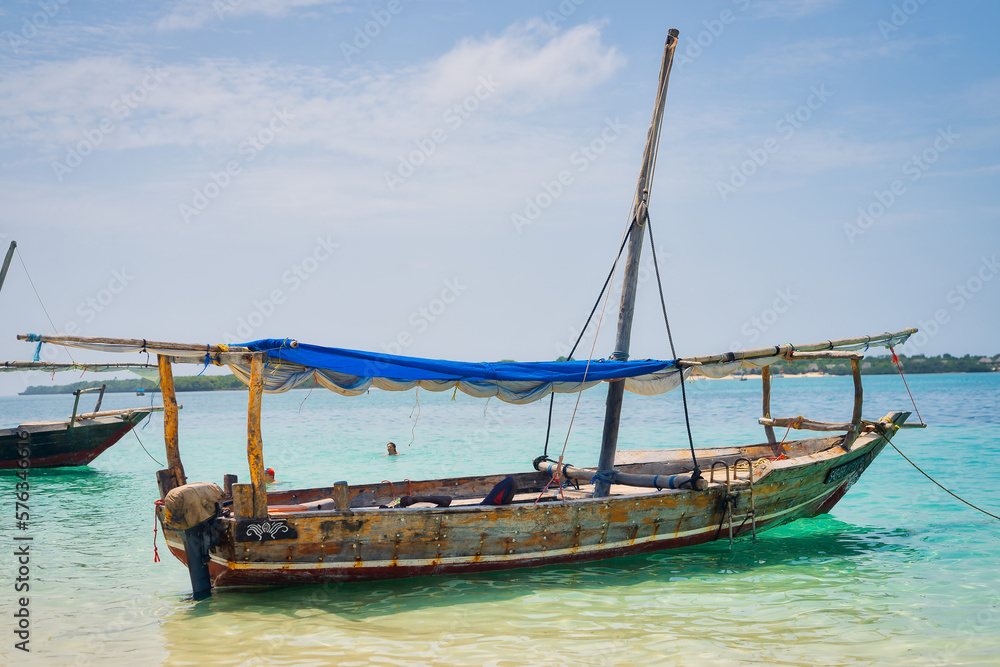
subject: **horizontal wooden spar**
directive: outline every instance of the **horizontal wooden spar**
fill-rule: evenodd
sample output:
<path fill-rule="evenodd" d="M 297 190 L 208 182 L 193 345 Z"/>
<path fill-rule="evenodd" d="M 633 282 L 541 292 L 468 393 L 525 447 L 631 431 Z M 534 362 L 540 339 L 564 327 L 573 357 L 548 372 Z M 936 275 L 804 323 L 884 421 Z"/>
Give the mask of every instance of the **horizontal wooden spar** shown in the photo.
<path fill-rule="evenodd" d="M 106 417 L 110 417 L 123 415 L 127 415 L 138 412 L 162 412 L 165 406 L 156 406 L 154 407 L 128 408 L 87 413 L 80 414 L 76 416 L 76 420 L 86 420 Z M 182 406 L 178 406 L 179 410 Z"/>
<path fill-rule="evenodd" d="M 855 351 L 829 350 L 825 351 L 808 352 L 794 351 L 789 356 L 794 360 L 825 359 L 850 359 L 861 360 L 865 356 L 863 352 Z"/>
<path fill-rule="evenodd" d="M 12 370 L 29 371 L 54 372 L 77 370 L 96 372 L 118 370 L 133 370 L 137 369 L 156 370 L 156 365 L 148 364 L 122 363 L 55 363 L 28 361 L 9 361 L 0 363 L 0 371 Z"/>
<path fill-rule="evenodd" d="M 855 432 L 855 426 L 850 423 L 843 423 L 823 422 L 806 419 L 800 417 L 792 418 L 765 418 L 763 417 L 758 419 L 759 424 L 766 426 L 779 427 L 788 427 L 796 429 L 818 431 L 846 431 Z"/>
<path fill-rule="evenodd" d="M 728 353 L 704 356 L 683 358 L 679 360 L 681 364 L 693 365 L 696 361 L 702 365 L 724 363 L 740 360 L 774 356 L 779 355 L 787 357 L 794 352 L 808 352 L 824 350 L 833 350 L 839 347 L 851 345 L 876 345 L 899 337 L 912 335 L 918 331 L 914 327 L 900 331 L 872 336 L 832 340 L 819 343 L 804 345 L 796 345 L 788 344 Z"/>
<path fill-rule="evenodd" d="M 104 345 L 134 348 L 145 348 L 151 351 L 158 350 L 217 354 L 224 352 L 242 352 L 249 351 L 245 348 L 234 346 L 230 347 L 208 344 L 190 344 L 140 339 L 70 336 L 57 336 L 26 334 L 19 334 L 16 339 L 32 342 L 41 342 L 71 346 L 80 345 Z M 288 341 L 291 347 L 297 347 L 297 341 Z"/>

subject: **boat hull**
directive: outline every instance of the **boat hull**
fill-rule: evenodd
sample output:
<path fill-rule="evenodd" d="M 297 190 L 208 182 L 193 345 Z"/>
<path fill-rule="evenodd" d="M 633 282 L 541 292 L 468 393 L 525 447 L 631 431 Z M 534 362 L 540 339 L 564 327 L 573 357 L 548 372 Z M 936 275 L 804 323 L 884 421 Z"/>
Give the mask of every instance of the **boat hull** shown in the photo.
<path fill-rule="evenodd" d="M 117 442 L 148 415 L 149 411 L 137 410 L 122 418 L 103 418 L 78 422 L 71 430 L 67 421 L 36 424 L 24 424 L 14 429 L 0 429 L 0 469 L 69 467 L 86 465 Z M 21 455 L 25 450 L 29 453 L 26 458 Z"/>
<path fill-rule="evenodd" d="M 426 509 L 362 509 L 272 513 L 262 530 L 245 530 L 253 521 L 225 518 L 215 519 L 216 545 L 210 550 L 209 572 L 213 586 L 286 585 L 367 581 L 433 575 L 464 574 L 548 565 L 594 561 L 700 544 L 729 537 L 730 516 L 727 512 L 727 496 L 733 496 L 732 529 L 733 537 L 761 531 L 796 519 L 828 513 L 888 443 L 892 431 L 884 435 L 874 431 L 857 439 L 847 450 L 838 447 L 802 457 L 764 463 L 756 473 L 752 502 L 748 483 L 727 489 L 724 483 L 711 484 L 705 491 L 675 490 L 496 507 L 472 505 Z M 163 527 L 170 550 L 186 563 L 182 533 Z M 465 485 L 468 480 L 438 480 L 441 487 Z M 534 481 L 543 485 L 548 476 L 538 473 Z M 534 475 L 521 475 L 520 486 Z M 275 539 L 267 539 L 269 525 Z"/>

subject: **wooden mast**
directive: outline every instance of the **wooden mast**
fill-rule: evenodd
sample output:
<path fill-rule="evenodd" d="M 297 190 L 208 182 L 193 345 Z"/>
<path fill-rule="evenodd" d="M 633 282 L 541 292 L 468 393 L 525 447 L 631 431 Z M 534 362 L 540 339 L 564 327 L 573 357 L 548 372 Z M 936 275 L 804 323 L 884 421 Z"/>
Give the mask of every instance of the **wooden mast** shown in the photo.
<path fill-rule="evenodd" d="M 669 76 L 679 32 L 675 29 L 669 29 L 661 66 L 656 102 L 650 128 L 648 132 L 638 181 L 630 233 L 628 252 L 624 277 L 615 348 L 612 359 L 626 361 L 629 357 L 630 340 L 638 276 L 639 262 L 648 212 L 649 190 L 655 165 L 655 156 L 664 109 Z M 620 420 L 620 414 L 625 382 L 620 380 L 609 383 L 601 451 L 598 464 L 598 478 L 595 484 L 594 497 L 606 497 L 610 490 L 610 480 L 607 476 L 613 468 Z"/>
<path fill-rule="evenodd" d="M 0 270 L 0 288 L 1 290 L 6 277 L 13 254 L 16 248 L 16 241 L 11 241 L 11 242 Z"/>

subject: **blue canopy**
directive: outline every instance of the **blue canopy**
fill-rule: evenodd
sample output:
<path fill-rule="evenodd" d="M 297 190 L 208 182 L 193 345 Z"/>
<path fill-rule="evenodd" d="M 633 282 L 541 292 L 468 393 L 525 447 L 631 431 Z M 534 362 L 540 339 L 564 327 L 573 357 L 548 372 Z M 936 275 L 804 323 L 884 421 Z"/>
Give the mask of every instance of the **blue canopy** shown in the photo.
<path fill-rule="evenodd" d="M 289 340 L 275 339 L 263 339 L 240 345 L 254 351 L 267 352 L 269 362 L 289 362 L 316 369 L 330 370 L 349 375 L 383 377 L 402 380 L 475 381 L 578 382 L 585 380 L 614 380 L 643 375 L 667 369 L 674 365 L 675 361 L 657 360 L 610 361 L 610 360 L 546 362 L 464 362 L 427 359 L 337 348 L 331 348 L 299 343 L 296 347 L 290 347 Z"/>
<path fill-rule="evenodd" d="M 602 381 L 627 380 L 626 388 L 641 393 L 660 393 L 678 385 L 680 372 L 672 360 L 527 362 L 463 362 L 426 359 L 295 343 L 287 339 L 263 339 L 239 345 L 254 351 L 266 351 L 265 390 L 271 392 L 285 391 L 311 380 L 339 393 L 352 396 L 363 393 L 373 386 L 387 390 L 405 390 L 418 386 L 433 391 L 443 391 L 455 387 L 472 396 L 495 396 L 510 403 L 527 403 L 545 396 L 552 392 L 567 393 L 589 388 Z M 234 374 L 249 382 L 249 367 L 242 364 L 231 364 Z"/>

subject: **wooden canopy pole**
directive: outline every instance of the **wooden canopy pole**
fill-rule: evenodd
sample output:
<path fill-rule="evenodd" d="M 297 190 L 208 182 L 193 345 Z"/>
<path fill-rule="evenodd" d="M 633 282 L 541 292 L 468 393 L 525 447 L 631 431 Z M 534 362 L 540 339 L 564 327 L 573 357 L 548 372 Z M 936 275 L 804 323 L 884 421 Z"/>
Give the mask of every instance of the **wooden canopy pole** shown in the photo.
<path fill-rule="evenodd" d="M 253 517 L 257 519 L 266 519 L 268 515 L 267 510 L 267 499 L 262 450 L 261 419 L 261 404 L 264 382 L 264 362 L 266 352 L 257 352 L 252 354 L 250 378 L 247 435 L 247 452 L 253 495 Z"/>
<path fill-rule="evenodd" d="M 862 380 L 860 370 L 860 362 L 858 358 L 851 358 L 852 371 L 854 383 L 854 402 L 852 418 L 853 431 L 848 433 L 845 437 L 844 448 L 848 448 L 860 434 L 861 423 L 862 419 L 863 397 L 863 391 Z"/>
<path fill-rule="evenodd" d="M 649 196 L 670 71 L 679 30 L 670 29 L 666 40 L 652 122 L 647 136 L 637 188 L 630 233 L 627 261 L 625 269 L 615 348 L 612 359 L 626 361 L 629 357 L 630 340 L 639 270 L 639 263 L 648 211 Z M 625 380 L 619 380 L 609 383 L 601 451 L 598 464 L 598 477 L 595 484 L 594 497 L 606 497 L 610 491 L 610 480 L 608 476 L 614 465 Z"/>
<path fill-rule="evenodd" d="M 186 484 L 186 478 L 179 452 L 178 423 L 178 407 L 175 392 L 171 363 L 168 357 L 161 355 L 157 355 L 160 383 L 160 387 L 164 408 L 164 437 L 168 467 L 174 479 L 174 483 L 178 486 Z"/>
<path fill-rule="evenodd" d="M 770 369 L 770 365 L 761 368 L 762 380 L 762 417 L 766 419 L 770 419 L 771 376 Z M 776 439 L 774 429 L 772 425 L 765 425 L 765 432 L 768 443 L 772 444 L 776 443 Z"/>

